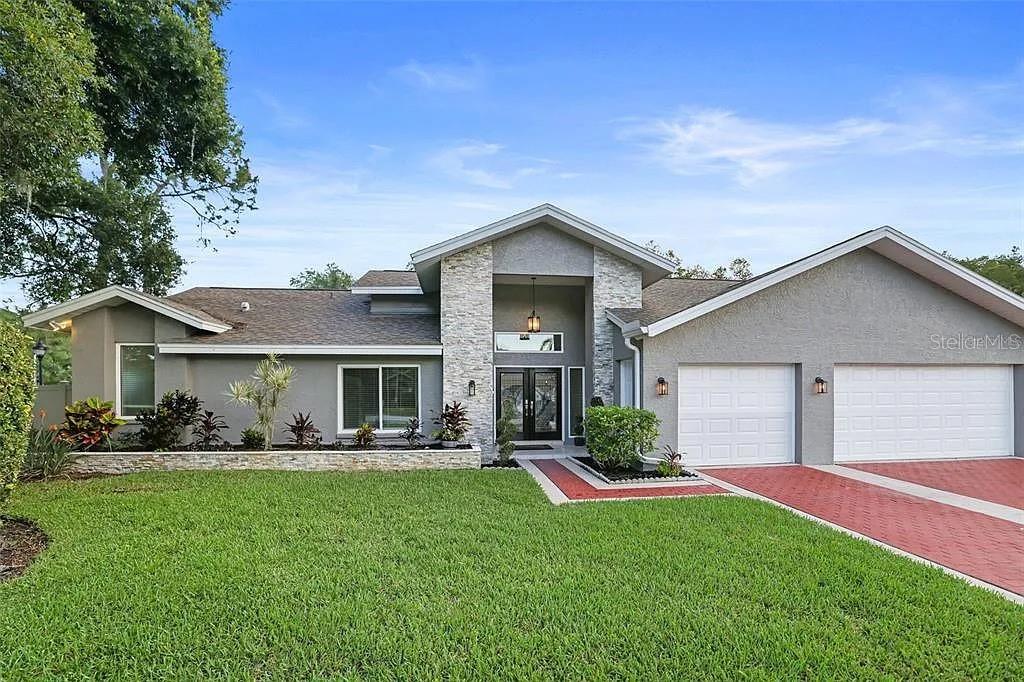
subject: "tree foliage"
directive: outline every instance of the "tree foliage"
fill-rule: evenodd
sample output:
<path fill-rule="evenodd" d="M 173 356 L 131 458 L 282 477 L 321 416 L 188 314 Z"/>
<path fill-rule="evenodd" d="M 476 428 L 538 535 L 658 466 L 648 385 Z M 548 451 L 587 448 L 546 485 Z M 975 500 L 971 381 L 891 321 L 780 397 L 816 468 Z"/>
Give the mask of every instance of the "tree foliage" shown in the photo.
<path fill-rule="evenodd" d="M 743 258 L 735 258 L 727 265 L 723 265 L 710 269 L 698 264 L 690 266 L 685 265 L 672 249 L 664 249 L 651 240 L 645 245 L 647 249 L 667 258 L 676 264 L 676 269 L 670 276 L 674 278 L 695 279 L 728 279 L 743 280 L 750 279 L 753 275 L 750 262 Z"/>
<path fill-rule="evenodd" d="M 19 278 L 30 302 L 40 305 L 115 283 L 161 294 L 180 279 L 185 263 L 176 250 L 172 216 L 182 212 L 195 218 L 200 244 L 209 245 L 211 228 L 233 233 L 240 214 L 254 207 L 256 181 L 243 154 L 241 132 L 228 111 L 226 96 L 227 80 L 224 53 L 213 41 L 212 22 L 225 5 L 219 0 L 42 0 L 13 0 L 14 6 L 29 8 L 5 14 L 0 37 L 0 90 L 17 118 L 35 122 L 18 125 L 11 143 L 19 164 L 0 168 L 0 277 Z M 52 91 L 65 93 L 64 101 L 52 96 L 37 106 L 18 95 L 28 84 L 40 81 L 38 61 L 11 57 L 26 40 L 17 37 L 49 31 L 59 37 L 40 45 L 54 68 L 73 63 L 78 67 L 65 69 Z M 43 154 L 24 139 L 32 135 L 52 140 L 51 147 L 67 153 L 46 171 L 30 176 L 18 167 Z M 47 108 L 65 112 L 64 116 L 44 116 Z"/>
<path fill-rule="evenodd" d="M 334 289 L 345 289 L 351 287 L 354 282 L 354 278 L 335 263 L 330 262 L 321 270 L 308 268 L 289 280 L 289 284 L 292 288 L 315 289 L 329 290 Z"/>
<path fill-rule="evenodd" d="M 22 332 L 30 337 L 33 343 L 40 340 L 48 347 L 46 353 L 43 357 L 43 384 L 52 384 L 71 380 L 71 367 L 70 334 L 63 332 L 27 328 L 23 328 L 20 316 L 8 310 L 0 309 L 0 322 L 6 322 L 20 328 Z"/>
<path fill-rule="evenodd" d="M 956 258 L 945 254 L 956 262 L 1010 290 L 1024 297 L 1024 254 L 1019 246 L 1012 246 L 1009 253 L 993 256 L 983 256 L 971 258 Z"/>

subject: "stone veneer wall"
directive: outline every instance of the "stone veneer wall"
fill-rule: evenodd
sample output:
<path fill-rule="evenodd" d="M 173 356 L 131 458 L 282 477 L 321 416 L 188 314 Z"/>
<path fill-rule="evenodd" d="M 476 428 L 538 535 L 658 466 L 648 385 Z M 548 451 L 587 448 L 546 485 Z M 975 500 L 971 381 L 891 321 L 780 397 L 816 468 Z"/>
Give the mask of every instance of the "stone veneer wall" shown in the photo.
<path fill-rule="evenodd" d="M 71 466 L 70 471 L 76 474 L 124 474 L 149 471 L 204 470 L 281 470 L 304 471 L 402 471 L 426 469 L 475 469 L 480 467 L 481 457 L 479 448 L 462 450 L 384 450 L 349 452 L 327 451 L 248 451 L 206 452 L 198 451 L 176 452 L 105 452 L 85 453 L 79 456 Z"/>
<path fill-rule="evenodd" d="M 605 314 L 605 309 L 637 307 L 642 306 L 642 272 L 639 267 L 602 249 L 594 247 L 593 305 L 593 396 L 599 396 L 608 404 L 615 402 L 614 387 L 615 383 L 614 336 L 620 333 L 618 327 L 608 320 Z"/>
<path fill-rule="evenodd" d="M 471 423 L 470 438 L 473 443 L 481 446 L 485 459 L 491 459 L 493 455 L 493 412 L 494 398 L 492 282 L 493 264 L 492 246 L 489 242 L 443 258 L 441 264 L 441 339 L 443 347 L 443 399 L 444 403 L 461 402 L 466 406 Z M 476 395 L 471 398 L 467 392 L 470 379 L 476 382 Z"/>

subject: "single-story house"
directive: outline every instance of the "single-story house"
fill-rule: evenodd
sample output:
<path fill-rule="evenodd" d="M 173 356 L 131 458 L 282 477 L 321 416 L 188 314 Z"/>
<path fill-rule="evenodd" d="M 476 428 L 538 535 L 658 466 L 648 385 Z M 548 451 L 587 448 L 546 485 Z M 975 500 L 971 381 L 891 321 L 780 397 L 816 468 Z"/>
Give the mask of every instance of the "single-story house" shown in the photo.
<path fill-rule="evenodd" d="M 650 409 L 661 418 L 661 445 L 678 448 L 691 465 L 1024 455 L 1024 300 L 890 227 L 875 229 L 746 281 L 672 279 L 674 262 L 548 203 L 413 252 L 411 270 L 370 270 L 348 290 L 199 287 L 161 298 L 115 285 L 26 316 L 29 325 L 70 329 L 73 367 L 72 398 L 101 395 L 127 420 L 173 388 L 189 389 L 227 419 L 232 439 L 249 423 L 249 411 L 225 403 L 227 383 L 247 377 L 265 354 L 275 352 L 298 370 L 289 405 L 292 412 L 310 412 L 325 436 L 349 434 L 363 422 L 393 435 L 414 415 L 427 425 L 444 404 L 458 400 L 469 408 L 472 441 L 493 452 L 496 415 L 503 400 L 513 401 L 519 441 L 570 441 L 591 398 Z"/>

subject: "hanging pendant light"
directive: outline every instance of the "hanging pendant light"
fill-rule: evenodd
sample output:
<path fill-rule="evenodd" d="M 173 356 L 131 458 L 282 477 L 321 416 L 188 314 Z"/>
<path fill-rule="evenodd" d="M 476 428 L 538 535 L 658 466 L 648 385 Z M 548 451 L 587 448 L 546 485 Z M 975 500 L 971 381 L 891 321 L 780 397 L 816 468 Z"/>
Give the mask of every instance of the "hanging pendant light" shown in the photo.
<path fill-rule="evenodd" d="M 541 318 L 536 313 L 536 301 L 535 297 L 536 277 L 531 277 L 532 283 L 532 311 L 527 322 L 527 331 L 530 333 L 536 333 L 541 331 Z"/>

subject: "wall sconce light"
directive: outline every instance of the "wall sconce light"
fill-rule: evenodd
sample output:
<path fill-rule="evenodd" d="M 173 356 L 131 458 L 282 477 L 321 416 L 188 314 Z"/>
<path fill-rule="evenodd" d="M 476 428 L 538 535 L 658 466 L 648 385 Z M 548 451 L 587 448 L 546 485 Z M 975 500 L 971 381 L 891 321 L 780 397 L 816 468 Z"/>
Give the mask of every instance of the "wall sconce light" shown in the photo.
<path fill-rule="evenodd" d="M 821 377 L 822 376 L 817 376 L 814 380 L 814 390 L 816 394 L 828 394 L 828 382 Z"/>
<path fill-rule="evenodd" d="M 668 395 L 669 391 L 669 386 L 667 381 L 664 377 L 660 377 L 657 379 L 656 390 L 656 394 L 659 396 L 664 396 Z"/>
<path fill-rule="evenodd" d="M 468 383 L 468 395 L 473 398 L 476 394 L 476 384 L 475 380 L 470 380 Z"/>
<path fill-rule="evenodd" d="M 528 318 L 527 329 L 528 333 L 538 333 L 541 329 L 541 318 L 536 314 L 535 305 L 535 297 L 536 277 L 531 277 L 532 283 L 532 309 L 531 314 Z"/>

